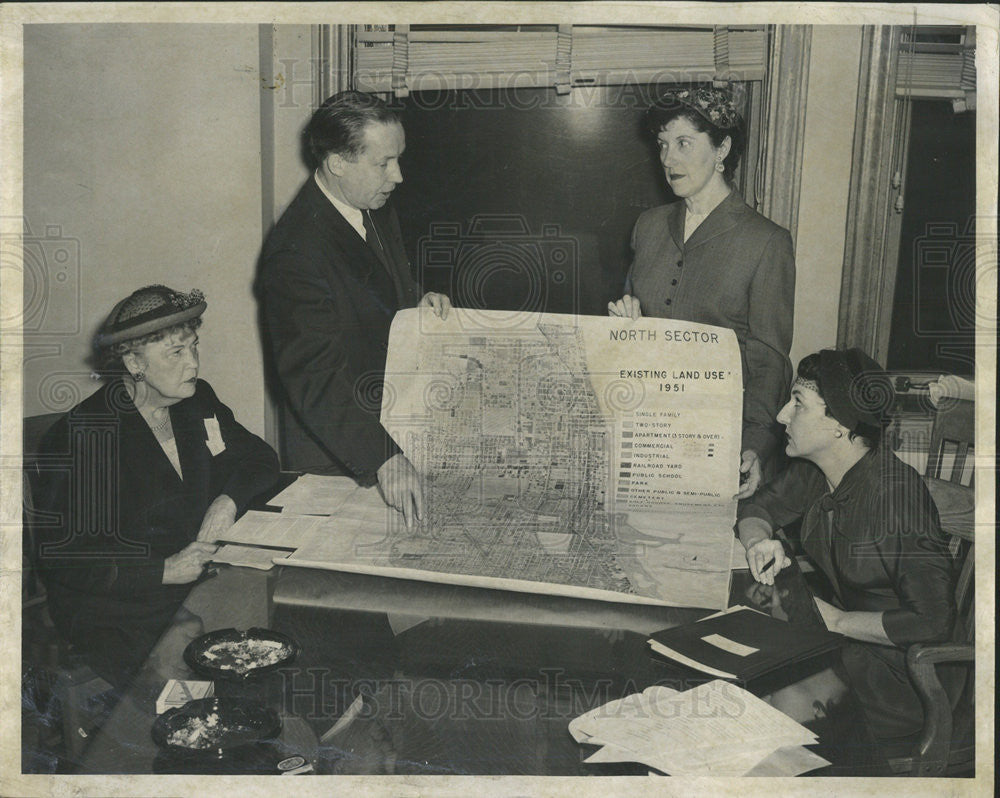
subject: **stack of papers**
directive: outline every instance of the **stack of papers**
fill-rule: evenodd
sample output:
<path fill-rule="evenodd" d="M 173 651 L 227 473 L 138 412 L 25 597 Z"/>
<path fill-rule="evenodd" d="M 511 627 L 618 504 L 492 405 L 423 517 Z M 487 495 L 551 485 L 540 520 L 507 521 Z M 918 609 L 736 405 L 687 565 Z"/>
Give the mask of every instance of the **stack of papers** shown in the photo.
<path fill-rule="evenodd" d="M 310 474 L 304 474 L 273 498 L 268 504 L 275 507 L 281 507 L 285 513 L 301 515 L 332 515 L 340 508 L 349 496 L 358 490 L 358 484 L 350 477 L 338 477 Z"/>
<path fill-rule="evenodd" d="M 322 515 L 297 515 L 286 512 L 279 513 L 250 510 L 217 539 L 220 547 L 211 558 L 213 562 L 268 570 L 277 562 L 284 560 L 305 542 L 313 539 L 323 527 L 330 523 L 330 517 Z"/>
<path fill-rule="evenodd" d="M 213 557 L 214 562 L 264 569 L 288 560 L 291 554 L 300 550 L 306 553 L 321 549 L 331 540 L 343 539 L 345 529 L 355 526 L 375 530 L 377 540 L 385 537 L 387 523 L 403 524 L 402 515 L 386 505 L 378 491 L 359 487 L 351 478 L 305 474 L 267 503 L 273 507 L 282 507 L 281 512 L 248 511 L 216 541 L 222 546 Z"/>
<path fill-rule="evenodd" d="M 280 513 L 255 511 L 250 510 L 220 537 L 223 542 L 242 544 L 246 546 L 266 546 L 283 549 L 294 550 L 313 538 L 319 530 L 329 523 L 330 519 L 326 516 L 296 515 L 284 512 Z"/>
<path fill-rule="evenodd" d="M 802 746 L 817 743 L 816 735 L 762 700 L 736 685 L 717 679 L 685 692 L 657 686 L 606 704 L 571 721 L 569 731 L 577 742 L 603 746 L 585 762 L 639 762 L 673 776 L 794 776 L 831 764 Z"/>
<path fill-rule="evenodd" d="M 261 570 L 269 570 L 274 566 L 275 562 L 288 557 L 291 552 L 273 548 L 268 548 L 242 544 L 223 544 L 212 556 L 212 563 L 254 568 Z"/>

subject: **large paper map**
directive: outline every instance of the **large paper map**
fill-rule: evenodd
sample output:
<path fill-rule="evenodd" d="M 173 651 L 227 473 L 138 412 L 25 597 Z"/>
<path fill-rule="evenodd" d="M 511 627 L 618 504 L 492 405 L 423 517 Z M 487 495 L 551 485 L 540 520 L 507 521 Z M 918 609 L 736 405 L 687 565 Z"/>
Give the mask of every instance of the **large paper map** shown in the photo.
<path fill-rule="evenodd" d="M 426 514 L 419 529 L 406 529 L 373 489 L 353 492 L 330 520 L 327 534 L 315 535 L 283 563 L 624 601 L 710 607 L 726 607 L 738 481 L 742 381 L 737 340 L 731 331 L 686 322 L 453 310 L 445 322 L 426 309 L 400 312 L 393 323 L 382 403 L 382 422 L 425 478 Z"/>

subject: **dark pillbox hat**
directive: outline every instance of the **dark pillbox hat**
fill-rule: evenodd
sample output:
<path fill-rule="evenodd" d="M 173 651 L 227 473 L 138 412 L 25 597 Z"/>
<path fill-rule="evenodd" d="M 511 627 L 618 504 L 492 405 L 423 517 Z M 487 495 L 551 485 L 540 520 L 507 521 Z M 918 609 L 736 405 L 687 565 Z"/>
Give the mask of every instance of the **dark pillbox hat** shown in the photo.
<path fill-rule="evenodd" d="M 821 393 L 832 416 L 851 432 L 858 432 L 861 425 L 877 431 L 886 425 L 894 399 L 894 391 L 891 378 L 879 364 L 859 348 L 843 350 L 823 350 L 819 352 L 818 385 Z"/>

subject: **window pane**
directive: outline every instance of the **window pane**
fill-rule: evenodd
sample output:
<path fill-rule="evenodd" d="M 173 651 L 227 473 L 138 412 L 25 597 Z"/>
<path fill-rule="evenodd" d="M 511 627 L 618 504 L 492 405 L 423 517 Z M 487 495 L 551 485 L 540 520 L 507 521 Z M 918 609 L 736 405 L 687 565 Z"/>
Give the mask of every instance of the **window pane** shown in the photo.
<path fill-rule="evenodd" d="M 910 146 L 904 189 L 904 207 L 887 367 L 899 370 L 928 370 L 969 375 L 974 371 L 975 295 L 975 112 L 955 114 L 950 102 L 929 100 L 913 102 Z"/>

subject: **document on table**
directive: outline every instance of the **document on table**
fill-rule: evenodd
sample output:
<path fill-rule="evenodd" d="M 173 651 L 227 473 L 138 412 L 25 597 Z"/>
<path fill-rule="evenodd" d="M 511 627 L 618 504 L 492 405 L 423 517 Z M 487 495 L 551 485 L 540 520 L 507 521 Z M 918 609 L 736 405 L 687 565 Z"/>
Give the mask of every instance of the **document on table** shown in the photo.
<path fill-rule="evenodd" d="M 801 746 L 792 746 L 779 749 L 749 771 L 745 776 L 768 777 L 783 777 L 796 776 L 826 766 L 829 762 L 813 752 Z"/>
<path fill-rule="evenodd" d="M 813 752 L 801 746 L 793 746 L 777 750 L 752 769 L 742 775 L 749 777 L 793 777 L 827 766 L 829 762 Z M 648 775 L 655 778 L 662 778 L 664 774 L 651 770 Z M 622 759 L 605 761 L 628 761 Z"/>
<path fill-rule="evenodd" d="M 748 570 L 749 566 L 746 555 L 746 549 L 742 543 L 737 540 L 734 544 L 730 565 L 730 570 Z"/>
<path fill-rule="evenodd" d="M 262 570 L 270 570 L 275 564 L 274 560 L 288 557 L 291 551 L 272 548 L 265 548 L 240 544 L 224 544 L 212 556 L 212 562 L 228 564 L 236 566 L 256 568 Z"/>
<path fill-rule="evenodd" d="M 741 776 L 755 773 L 759 775 L 794 775 L 827 764 L 825 760 L 800 747 L 817 742 L 816 736 L 803 726 L 740 687 L 724 681 L 717 680 L 681 693 L 662 687 L 656 687 L 608 704 L 574 719 L 568 728 L 576 741 L 603 746 L 585 762 L 637 761 L 673 775 Z"/>
<path fill-rule="evenodd" d="M 312 474 L 303 474 L 268 503 L 273 506 L 282 508 L 285 513 L 301 515 L 331 515 L 336 512 L 348 497 L 359 487 L 355 481 L 349 477 L 328 476 Z"/>
<path fill-rule="evenodd" d="M 305 543 L 316 539 L 322 527 L 330 523 L 331 519 L 326 516 L 304 515 L 291 515 L 285 512 L 280 513 L 253 511 L 248 511 L 223 535 L 222 542 L 291 549 L 296 549 Z"/>

